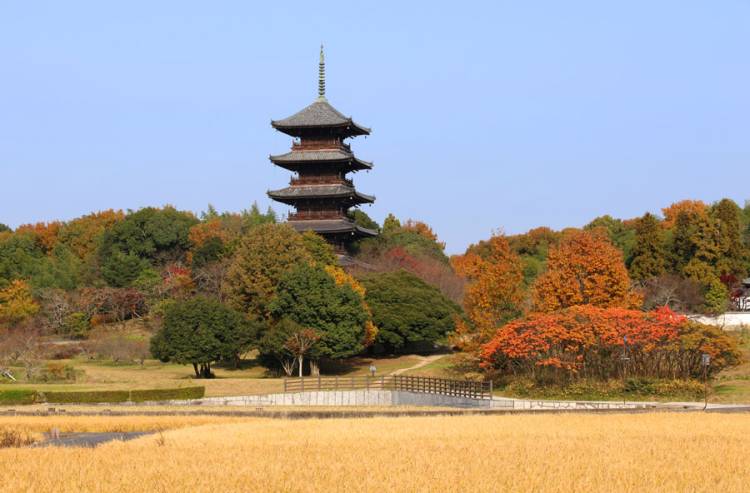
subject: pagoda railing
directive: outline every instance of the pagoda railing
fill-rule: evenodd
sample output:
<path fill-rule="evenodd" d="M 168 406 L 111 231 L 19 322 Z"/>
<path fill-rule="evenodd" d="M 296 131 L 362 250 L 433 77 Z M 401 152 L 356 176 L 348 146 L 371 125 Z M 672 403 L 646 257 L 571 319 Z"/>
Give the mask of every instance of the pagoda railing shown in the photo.
<path fill-rule="evenodd" d="M 354 187 L 352 180 L 342 178 L 333 176 L 307 176 L 305 177 L 291 178 L 289 184 L 292 185 L 305 185 L 328 184 L 342 184 L 350 187 Z"/>
<path fill-rule="evenodd" d="M 300 142 L 293 142 L 292 147 L 292 151 L 315 150 L 344 150 L 351 153 L 351 149 L 349 145 L 342 142 L 338 139 L 323 139 L 317 140 L 304 140 Z"/>
<path fill-rule="evenodd" d="M 335 211 L 298 211 L 297 213 L 288 213 L 288 220 L 311 220 L 318 219 L 316 220 L 337 219 L 348 219 L 345 215 L 339 212 Z"/>

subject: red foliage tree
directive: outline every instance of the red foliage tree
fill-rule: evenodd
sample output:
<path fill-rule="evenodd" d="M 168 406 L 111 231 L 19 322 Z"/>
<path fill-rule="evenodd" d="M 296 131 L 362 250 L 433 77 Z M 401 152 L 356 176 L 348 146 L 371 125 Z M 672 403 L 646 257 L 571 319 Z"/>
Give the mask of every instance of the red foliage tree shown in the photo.
<path fill-rule="evenodd" d="M 735 341 L 719 329 L 694 323 L 664 307 L 651 312 L 645 312 L 620 308 L 603 308 L 584 305 L 571 307 L 555 313 L 537 313 L 509 323 L 497 330 L 496 334 L 481 350 L 481 363 L 484 368 L 497 370 L 503 373 L 545 378 L 559 381 L 577 377 L 605 379 L 618 376 L 622 370 L 623 361 L 627 361 L 629 375 L 676 378 L 696 376 L 700 371 L 700 355 L 705 352 L 714 356 L 713 371 L 736 361 L 739 355 Z"/>

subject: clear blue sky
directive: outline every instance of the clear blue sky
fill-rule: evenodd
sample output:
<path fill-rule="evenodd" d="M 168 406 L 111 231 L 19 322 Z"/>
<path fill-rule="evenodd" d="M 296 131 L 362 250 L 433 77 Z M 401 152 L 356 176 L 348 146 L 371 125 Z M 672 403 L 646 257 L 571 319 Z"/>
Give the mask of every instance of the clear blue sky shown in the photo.
<path fill-rule="evenodd" d="M 326 43 L 329 100 L 340 110 L 374 129 L 372 136 L 352 141 L 359 157 L 376 162 L 373 172 L 354 175 L 360 191 L 377 195 L 376 205 L 363 209 L 380 222 L 388 212 L 429 222 L 454 254 L 498 229 L 515 234 L 536 226 L 581 226 L 600 214 L 631 218 L 687 197 L 712 201 L 728 196 L 742 205 L 750 195 L 750 4 L 747 0 L 440 2 L 328 2 L 168 1 L 89 2 L 71 1 L 7 1 L 0 4 L 0 221 L 14 227 L 27 222 L 69 219 L 95 210 L 168 204 L 198 212 L 210 203 L 222 210 L 241 210 L 255 201 L 267 207 L 266 189 L 285 186 L 290 173 L 273 167 L 266 156 L 287 151 L 290 138 L 271 129 L 269 120 L 286 117 L 314 100 L 319 43 Z"/>

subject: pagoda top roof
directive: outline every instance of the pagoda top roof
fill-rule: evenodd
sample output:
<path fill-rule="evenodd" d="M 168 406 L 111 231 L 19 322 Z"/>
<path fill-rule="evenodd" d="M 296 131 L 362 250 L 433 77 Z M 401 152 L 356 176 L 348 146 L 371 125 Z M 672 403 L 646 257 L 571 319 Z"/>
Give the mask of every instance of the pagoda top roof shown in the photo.
<path fill-rule="evenodd" d="M 377 236 L 378 232 L 374 230 L 362 227 L 349 220 L 343 219 L 317 220 L 306 220 L 288 221 L 288 224 L 298 231 L 304 231 L 311 230 L 320 233 L 352 233 L 361 236 Z"/>
<path fill-rule="evenodd" d="M 314 150 L 304 151 L 294 150 L 285 154 L 269 156 L 269 159 L 275 164 L 285 167 L 289 165 L 301 164 L 302 165 L 319 162 L 338 162 L 351 165 L 351 168 L 358 170 L 367 170 L 372 169 L 373 163 L 358 159 L 353 154 L 342 149 L 335 149 L 333 150 Z"/>
<path fill-rule="evenodd" d="M 351 117 L 347 117 L 337 110 L 326 100 L 324 96 L 320 96 L 316 101 L 306 107 L 293 115 L 287 118 L 279 120 L 272 120 L 271 124 L 276 129 L 289 135 L 296 136 L 300 130 L 334 128 L 338 128 L 344 131 L 348 136 L 366 135 L 370 135 L 371 129 L 360 125 L 353 121 Z"/>
<path fill-rule="evenodd" d="M 351 198 L 353 203 L 371 203 L 375 201 L 375 197 L 358 192 L 355 188 L 342 184 L 321 184 L 319 185 L 297 185 L 288 187 L 278 190 L 267 192 L 269 197 L 280 202 L 292 204 L 298 200 L 303 199 L 308 199 Z"/>

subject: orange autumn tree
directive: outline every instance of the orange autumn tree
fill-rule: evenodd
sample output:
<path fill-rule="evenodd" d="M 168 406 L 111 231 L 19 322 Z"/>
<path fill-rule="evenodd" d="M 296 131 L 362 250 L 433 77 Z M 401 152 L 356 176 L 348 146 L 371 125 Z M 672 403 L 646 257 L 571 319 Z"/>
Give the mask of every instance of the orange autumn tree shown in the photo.
<path fill-rule="evenodd" d="M 60 241 L 69 247 L 75 255 L 82 259 L 95 254 L 99 248 L 101 239 L 105 231 L 110 229 L 125 218 L 123 211 L 109 209 L 102 211 L 96 212 L 74 219 L 66 223 L 61 229 L 59 235 Z"/>
<path fill-rule="evenodd" d="M 468 281 L 463 302 L 464 308 L 469 324 L 462 320 L 457 320 L 456 335 L 453 342 L 463 350 L 473 350 L 478 343 L 486 341 L 497 328 L 506 322 L 523 314 L 526 295 L 523 286 L 523 276 L 521 259 L 510 249 L 507 239 L 503 236 L 496 234 L 486 242 L 483 257 L 471 252 L 451 258 L 451 262 L 456 272 Z"/>
<path fill-rule="evenodd" d="M 59 239 L 58 237 L 62 224 L 58 221 L 48 223 L 40 222 L 33 224 L 27 224 L 19 226 L 16 230 L 16 233 L 20 234 L 27 233 L 32 234 L 35 238 L 36 242 L 46 254 L 53 250 Z"/>
<path fill-rule="evenodd" d="M 697 200 L 683 200 L 672 204 L 668 207 L 661 209 L 665 219 L 662 222 L 662 226 L 667 229 L 672 228 L 675 224 L 677 217 L 681 212 L 685 212 L 689 215 L 704 216 L 708 213 L 708 206 L 703 201 Z"/>
<path fill-rule="evenodd" d="M 539 277 L 533 286 L 533 302 L 535 311 L 551 312 L 576 305 L 592 305 L 602 307 L 637 307 L 640 303 L 639 297 L 631 290 L 631 284 L 620 250 L 613 246 L 603 232 L 599 230 L 582 231 L 578 230 L 566 233 L 558 246 L 550 250 L 546 272 Z"/>
<path fill-rule="evenodd" d="M 445 249 L 445 242 L 439 242 L 437 235 L 430 226 L 425 223 L 421 221 L 416 221 L 409 218 L 401 227 L 403 230 L 412 231 L 432 241 L 433 241 L 439 245 L 441 249 Z"/>

